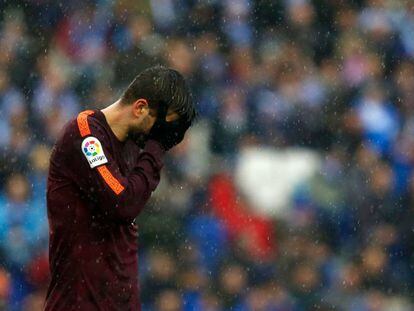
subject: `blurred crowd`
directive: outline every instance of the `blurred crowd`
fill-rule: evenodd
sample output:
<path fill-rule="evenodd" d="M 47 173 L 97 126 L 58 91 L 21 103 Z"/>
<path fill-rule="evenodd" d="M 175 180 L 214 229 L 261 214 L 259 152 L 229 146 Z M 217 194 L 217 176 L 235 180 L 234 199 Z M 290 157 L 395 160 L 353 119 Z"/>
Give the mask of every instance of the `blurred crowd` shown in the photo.
<path fill-rule="evenodd" d="M 175 68 L 188 77 L 201 117 L 181 145 L 173 149 L 167 157 L 161 185 L 139 219 L 139 256 L 141 296 L 144 310 L 174 311 L 179 310 L 296 311 L 325 310 L 363 311 L 414 310 L 414 234 L 412 218 L 414 207 L 414 2 L 410 0 L 121 0 L 54 1 L 50 0 L 3 0 L 0 6 L 0 310 L 41 310 L 48 281 L 48 228 L 45 201 L 45 189 L 50 151 L 64 123 L 86 108 L 102 108 L 114 102 L 136 74 L 151 65 L 162 64 Z M 258 214 L 234 183 L 234 168 L 241 150 L 251 146 L 279 150 L 292 147 L 306 148 L 320 155 L 323 164 L 317 174 L 295 189 L 289 201 L 288 214 L 283 217 L 268 217 Z"/>

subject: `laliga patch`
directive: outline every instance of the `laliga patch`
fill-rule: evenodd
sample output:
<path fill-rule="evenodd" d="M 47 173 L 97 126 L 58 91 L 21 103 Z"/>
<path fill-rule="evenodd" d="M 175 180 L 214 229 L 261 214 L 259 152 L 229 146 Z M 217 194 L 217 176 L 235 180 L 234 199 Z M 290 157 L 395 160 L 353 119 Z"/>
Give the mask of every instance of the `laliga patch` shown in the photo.
<path fill-rule="evenodd" d="M 103 150 L 102 146 L 100 142 L 97 138 L 90 136 L 83 140 L 81 147 L 82 151 L 86 158 L 91 168 L 107 163 L 108 161 L 103 151 Z"/>

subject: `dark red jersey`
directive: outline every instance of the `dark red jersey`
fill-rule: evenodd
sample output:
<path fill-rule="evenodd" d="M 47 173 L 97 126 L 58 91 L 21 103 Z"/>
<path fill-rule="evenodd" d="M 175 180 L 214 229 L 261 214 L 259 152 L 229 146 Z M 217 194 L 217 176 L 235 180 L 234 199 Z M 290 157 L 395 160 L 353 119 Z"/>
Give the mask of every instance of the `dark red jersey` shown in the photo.
<path fill-rule="evenodd" d="M 123 143 L 117 139 L 108 124 L 103 113 L 98 110 L 87 110 L 66 125 L 62 135 L 55 145 L 51 158 L 47 189 L 47 202 L 50 232 L 50 257 L 51 281 L 47 294 L 45 310 L 140 310 L 138 279 L 137 246 L 137 228 L 133 221 L 142 209 L 159 182 L 164 152 L 159 143 L 149 140 L 142 151 L 134 142 L 127 140 Z"/>

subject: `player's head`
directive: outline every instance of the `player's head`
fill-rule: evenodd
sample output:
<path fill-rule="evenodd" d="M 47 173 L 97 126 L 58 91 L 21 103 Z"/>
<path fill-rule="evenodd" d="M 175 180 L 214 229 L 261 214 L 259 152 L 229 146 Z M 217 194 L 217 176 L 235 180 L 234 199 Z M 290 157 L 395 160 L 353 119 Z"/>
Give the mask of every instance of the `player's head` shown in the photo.
<path fill-rule="evenodd" d="M 139 133 L 148 134 L 158 115 L 159 111 L 166 111 L 166 121 L 181 120 L 190 124 L 196 116 L 196 111 L 189 88 L 186 83 L 184 78 L 178 71 L 161 66 L 156 66 L 147 69 L 138 74 L 125 91 L 121 98 L 121 104 L 126 105 L 131 105 L 133 119 L 131 126 L 131 134 L 135 134 Z"/>

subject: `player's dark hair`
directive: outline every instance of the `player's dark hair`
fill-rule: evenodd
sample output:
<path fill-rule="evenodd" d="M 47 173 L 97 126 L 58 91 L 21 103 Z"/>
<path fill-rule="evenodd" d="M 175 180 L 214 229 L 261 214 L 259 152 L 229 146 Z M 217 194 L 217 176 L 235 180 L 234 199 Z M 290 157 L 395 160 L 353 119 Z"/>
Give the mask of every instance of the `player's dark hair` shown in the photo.
<path fill-rule="evenodd" d="M 160 66 L 155 66 L 146 69 L 137 75 L 122 95 L 121 100 L 122 104 L 130 104 L 140 98 L 146 99 L 150 108 L 151 109 L 159 110 L 160 105 L 166 105 L 167 108 L 177 113 L 191 123 L 196 117 L 196 111 L 190 90 L 183 76 L 176 70 Z"/>

